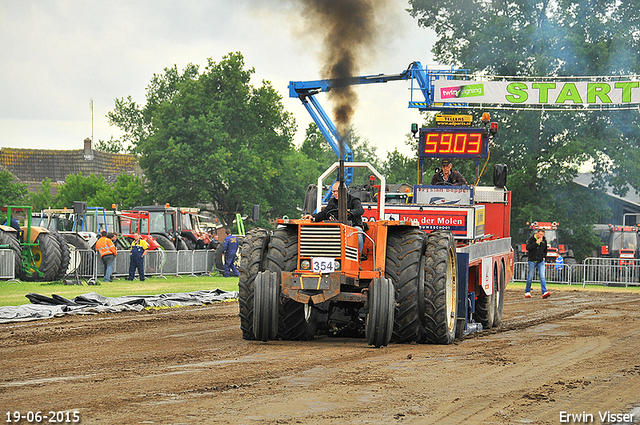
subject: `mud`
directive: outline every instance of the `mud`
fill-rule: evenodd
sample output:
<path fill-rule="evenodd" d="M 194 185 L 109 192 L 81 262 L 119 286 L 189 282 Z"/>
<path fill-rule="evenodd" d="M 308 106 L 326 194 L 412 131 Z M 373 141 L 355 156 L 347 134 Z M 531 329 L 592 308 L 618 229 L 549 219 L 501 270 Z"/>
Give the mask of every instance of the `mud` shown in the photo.
<path fill-rule="evenodd" d="M 451 345 L 391 345 L 380 350 L 367 346 L 364 339 L 319 337 L 309 342 L 274 341 L 266 343 L 242 340 L 240 332 L 237 301 L 214 305 L 114 314 L 67 317 L 35 322 L 0 325 L 0 356 L 2 360 L 0 383 L 0 421 L 14 420 L 13 412 L 42 412 L 41 423 L 51 423 L 52 412 L 75 412 L 83 424 L 191 424 L 195 423 L 280 424 L 393 424 L 508 424 L 609 423 L 613 419 L 640 419 L 640 295 L 635 293 L 612 293 L 569 289 L 553 292 L 551 299 L 542 300 L 539 295 L 525 301 L 521 290 L 507 289 L 502 327 L 467 337 Z"/>

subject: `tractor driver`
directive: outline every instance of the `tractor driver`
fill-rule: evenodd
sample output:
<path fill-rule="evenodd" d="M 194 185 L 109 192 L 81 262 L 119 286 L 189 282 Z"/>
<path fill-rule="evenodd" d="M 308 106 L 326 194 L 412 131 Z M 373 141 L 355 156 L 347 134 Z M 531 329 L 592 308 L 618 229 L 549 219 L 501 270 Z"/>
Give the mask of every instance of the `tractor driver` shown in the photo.
<path fill-rule="evenodd" d="M 359 252 L 362 252 L 364 240 L 362 216 L 364 212 L 360 199 L 347 193 L 347 218 L 351 221 L 353 226 L 359 229 Z M 337 219 L 338 215 L 338 192 L 339 182 L 335 182 L 332 187 L 332 197 L 328 202 L 325 208 L 317 213 L 312 215 L 304 215 L 302 219 L 312 220 L 317 222 L 332 219 Z"/>
<path fill-rule="evenodd" d="M 436 170 L 436 172 L 432 178 L 431 185 L 454 185 L 459 186 L 468 184 L 460 172 L 452 170 L 452 163 L 450 159 L 444 158 L 441 163 L 442 169 L 440 170 Z"/>

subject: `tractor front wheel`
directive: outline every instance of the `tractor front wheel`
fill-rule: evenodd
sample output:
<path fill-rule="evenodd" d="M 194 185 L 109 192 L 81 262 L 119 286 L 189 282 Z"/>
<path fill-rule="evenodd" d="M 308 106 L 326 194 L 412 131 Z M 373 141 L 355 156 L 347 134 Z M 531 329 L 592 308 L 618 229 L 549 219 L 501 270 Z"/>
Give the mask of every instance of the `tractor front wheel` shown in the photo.
<path fill-rule="evenodd" d="M 278 331 L 278 322 L 280 291 L 280 286 L 278 280 L 278 273 L 269 271 L 262 271 L 254 279 L 253 332 L 256 340 L 265 341 L 276 339 Z"/>
<path fill-rule="evenodd" d="M 314 338 L 317 328 L 317 312 L 315 307 L 303 304 L 286 297 L 281 297 L 279 313 L 279 334 L 282 339 L 289 340 L 309 340 Z M 294 271 L 297 267 L 298 257 L 298 234 L 296 228 L 284 228 L 276 229 L 270 239 L 267 255 L 266 269 L 277 273 Z"/>
<path fill-rule="evenodd" d="M 365 330 L 365 335 L 367 343 L 377 348 L 388 345 L 392 335 L 394 326 L 395 292 L 392 282 L 386 278 L 382 277 L 380 278 L 374 278 L 369 286 Z"/>
<path fill-rule="evenodd" d="M 239 311 L 242 334 L 244 339 L 249 340 L 255 339 L 253 330 L 254 318 L 254 282 L 259 272 L 264 271 L 265 267 L 266 252 L 269 244 L 270 232 L 265 229 L 255 229 L 248 232 L 243 242 L 241 252 L 239 269 Z"/>

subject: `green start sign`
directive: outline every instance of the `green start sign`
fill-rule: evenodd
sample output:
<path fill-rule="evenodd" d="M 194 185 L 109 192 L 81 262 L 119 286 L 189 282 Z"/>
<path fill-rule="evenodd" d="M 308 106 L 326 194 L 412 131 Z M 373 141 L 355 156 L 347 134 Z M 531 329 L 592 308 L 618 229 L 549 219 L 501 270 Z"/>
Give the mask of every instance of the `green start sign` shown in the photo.
<path fill-rule="evenodd" d="M 550 79 L 538 81 L 466 81 L 442 80 L 434 82 L 434 102 L 439 103 L 496 104 L 503 106 L 517 106 L 522 105 L 542 107 L 581 107 L 603 106 L 610 108 L 628 108 L 633 106 L 640 105 L 640 80 L 630 78 L 624 79 L 617 77 L 576 77 L 569 81 L 554 81 Z M 585 78 L 581 81 L 575 81 L 580 78 Z"/>

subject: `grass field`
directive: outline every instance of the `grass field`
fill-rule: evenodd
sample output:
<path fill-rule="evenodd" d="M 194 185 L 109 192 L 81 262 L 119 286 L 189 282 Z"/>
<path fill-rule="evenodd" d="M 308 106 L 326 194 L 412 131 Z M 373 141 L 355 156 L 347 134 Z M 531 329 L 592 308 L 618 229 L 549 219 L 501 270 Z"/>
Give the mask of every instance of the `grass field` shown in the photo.
<path fill-rule="evenodd" d="M 89 292 L 96 292 L 103 296 L 114 297 L 129 295 L 154 295 L 170 293 L 192 292 L 190 291 L 221 289 L 227 291 L 238 291 L 238 278 L 230 278 L 206 276 L 194 277 L 148 278 L 145 282 L 120 280 L 107 283 L 100 282 L 96 285 L 66 285 L 60 282 L 8 282 L 0 281 L 0 306 L 13 306 L 29 304 L 29 300 L 24 296 L 29 293 L 35 293 L 50 296 L 54 294 L 70 299 Z M 589 285 L 583 289 L 581 285 L 548 284 L 549 291 L 560 290 L 623 292 L 640 292 L 640 287 L 634 286 L 626 287 L 620 287 Z M 524 292 L 525 282 L 509 282 L 508 288 L 521 288 Z M 533 291 L 540 291 L 539 281 L 535 281 L 532 286 Z"/>
<path fill-rule="evenodd" d="M 206 276 L 200 277 L 190 277 L 152 278 L 146 279 L 143 283 L 137 280 L 131 281 L 122 280 L 106 283 L 100 281 L 97 285 L 66 285 L 61 282 L 12 282 L 0 281 L 0 306 L 15 306 L 31 303 L 25 296 L 29 293 L 35 293 L 47 296 L 54 294 L 70 299 L 86 293 L 95 292 L 108 297 L 116 297 L 128 295 L 155 295 L 169 293 L 191 292 L 198 290 L 208 290 L 219 289 L 227 291 L 238 291 L 238 278 L 230 278 Z"/>

